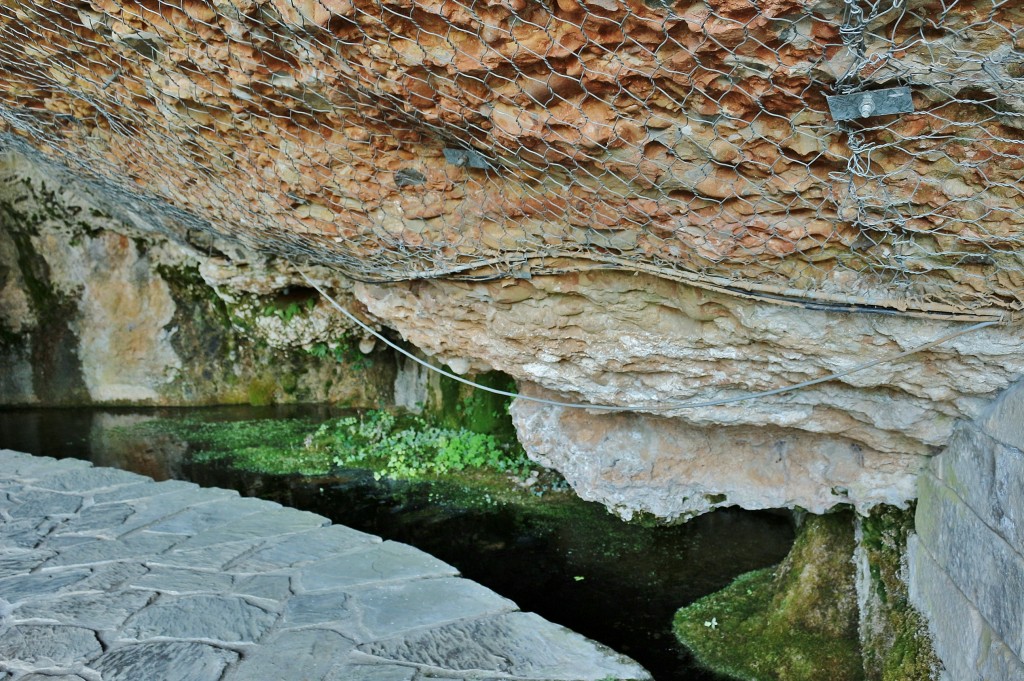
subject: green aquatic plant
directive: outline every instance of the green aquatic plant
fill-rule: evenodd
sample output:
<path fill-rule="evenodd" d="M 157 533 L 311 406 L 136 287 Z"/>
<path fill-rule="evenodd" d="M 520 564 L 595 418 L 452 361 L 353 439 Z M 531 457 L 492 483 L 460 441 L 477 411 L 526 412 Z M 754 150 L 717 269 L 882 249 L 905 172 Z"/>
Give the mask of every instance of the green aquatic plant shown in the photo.
<path fill-rule="evenodd" d="M 263 316 L 276 316 L 286 324 L 290 323 L 294 318 L 312 311 L 316 303 L 316 299 L 307 299 L 304 304 L 297 301 L 291 301 L 286 304 L 276 303 L 270 303 L 264 306 L 261 312 Z"/>
<path fill-rule="evenodd" d="M 521 449 L 511 441 L 504 441 L 493 435 L 474 432 L 468 429 L 437 426 L 420 417 L 409 417 L 401 421 L 392 413 L 385 411 L 372 411 L 358 417 L 349 417 L 323 424 L 314 435 L 311 446 L 327 447 L 333 452 L 335 465 L 348 467 L 364 465 L 373 469 L 376 477 L 414 479 L 429 475 L 438 476 L 474 468 L 485 468 L 503 472 L 522 473 L 529 463 Z"/>
<path fill-rule="evenodd" d="M 224 461 L 237 468 L 275 474 L 292 474 L 318 475 L 326 472 L 331 466 L 330 458 L 322 452 L 312 451 L 302 446 L 304 440 L 317 426 L 305 419 L 265 419 L 241 421 L 203 421 L 192 419 L 155 419 L 113 430 L 112 436 L 130 440 L 170 437 L 186 441 L 194 448 L 193 460 L 200 462 Z"/>
<path fill-rule="evenodd" d="M 308 354 L 319 359 L 333 358 L 336 362 L 347 365 L 354 371 L 364 370 L 373 366 L 373 361 L 358 348 L 353 339 L 344 338 L 331 342 L 317 342 L 305 349 Z"/>
<path fill-rule="evenodd" d="M 424 418 L 375 410 L 358 415 L 334 419 L 318 424 L 302 419 L 275 419 L 222 422 L 202 422 L 190 420 L 153 420 L 130 427 L 131 435 L 170 434 L 191 442 L 195 449 L 194 460 L 201 462 L 224 461 L 236 468 L 276 474 L 325 475 L 338 468 L 363 468 L 373 471 L 375 477 L 408 480 L 440 477 L 467 470 L 484 470 L 522 475 L 530 465 L 525 453 L 515 440 L 474 432 L 464 428 L 451 428 L 434 425 Z"/>

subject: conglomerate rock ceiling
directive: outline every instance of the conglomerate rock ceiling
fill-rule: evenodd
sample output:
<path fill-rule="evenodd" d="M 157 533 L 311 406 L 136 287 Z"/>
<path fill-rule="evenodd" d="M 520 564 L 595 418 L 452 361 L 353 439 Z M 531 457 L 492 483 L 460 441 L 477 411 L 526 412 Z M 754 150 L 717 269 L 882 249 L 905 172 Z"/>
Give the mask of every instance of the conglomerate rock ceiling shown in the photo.
<path fill-rule="evenodd" d="M 167 201 L 217 229 L 286 256 L 307 256 L 365 280 L 536 275 L 612 266 L 727 290 L 917 311 L 989 315 L 1021 307 L 1024 144 L 1024 4 L 991 0 L 878 2 L 826 0 L 644 0 L 141 0 L 5 0 L 0 9 L 0 135 L 21 137 L 46 154 L 130 192 Z M 828 113 L 826 94 L 910 85 L 915 112 L 836 123 Z"/>

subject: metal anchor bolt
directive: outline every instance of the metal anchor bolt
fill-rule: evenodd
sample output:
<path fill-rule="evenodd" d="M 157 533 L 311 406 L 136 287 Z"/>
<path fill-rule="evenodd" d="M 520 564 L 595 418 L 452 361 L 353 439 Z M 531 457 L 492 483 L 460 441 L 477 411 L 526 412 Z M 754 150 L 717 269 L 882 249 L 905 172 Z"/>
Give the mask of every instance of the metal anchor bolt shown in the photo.
<path fill-rule="evenodd" d="M 872 98 L 870 94 L 865 94 L 860 103 L 859 110 L 861 117 L 868 117 L 875 111 L 875 106 Z"/>

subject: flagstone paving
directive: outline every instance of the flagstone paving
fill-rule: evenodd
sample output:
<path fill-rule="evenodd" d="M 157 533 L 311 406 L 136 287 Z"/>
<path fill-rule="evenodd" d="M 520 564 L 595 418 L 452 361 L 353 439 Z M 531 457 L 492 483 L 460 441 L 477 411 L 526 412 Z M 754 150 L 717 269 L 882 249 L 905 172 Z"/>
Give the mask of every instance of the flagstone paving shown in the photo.
<path fill-rule="evenodd" d="M 562 681 L 647 680 L 651 677 L 636 663 L 539 616 L 519 611 L 514 603 L 459 575 L 452 567 L 412 547 L 333 524 L 320 516 L 219 489 L 204 489 L 182 481 L 154 482 L 149 478 L 72 459 L 59 460 L 0 450 L 0 681 L 78 680 L 85 681 L 479 681 Z"/>

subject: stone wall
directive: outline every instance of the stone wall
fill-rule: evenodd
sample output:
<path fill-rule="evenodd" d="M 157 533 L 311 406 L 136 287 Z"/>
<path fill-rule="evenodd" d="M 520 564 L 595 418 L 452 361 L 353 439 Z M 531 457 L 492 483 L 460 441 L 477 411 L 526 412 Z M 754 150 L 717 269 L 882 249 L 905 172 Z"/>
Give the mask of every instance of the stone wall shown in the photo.
<path fill-rule="evenodd" d="M 1024 478 L 1024 381 L 1009 389 L 976 420 L 959 425 L 944 453 L 934 459 L 920 479 L 916 525 L 918 534 L 909 543 L 911 595 L 918 607 L 929 617 L 936 651 L 945 664 L 947 681 L 1009 681 L 1024 678 Z"/>

